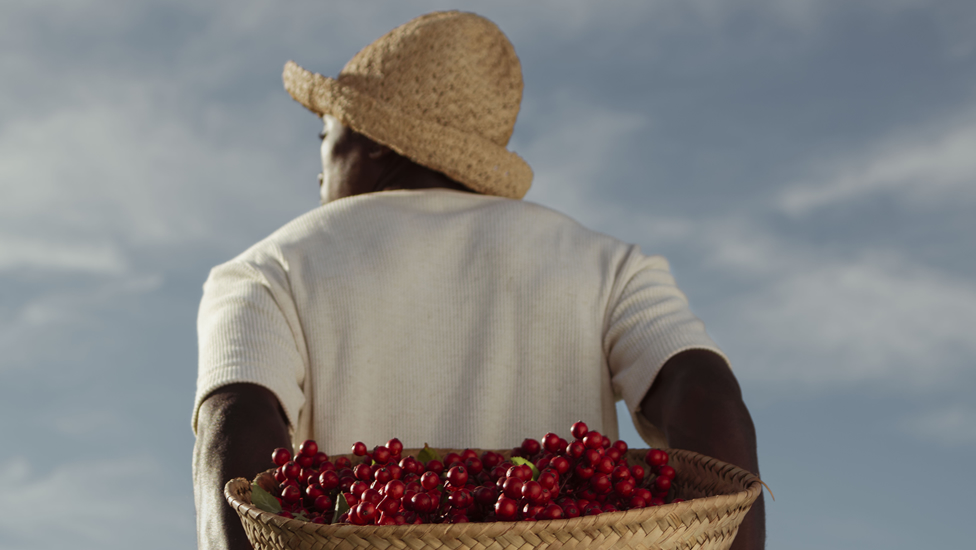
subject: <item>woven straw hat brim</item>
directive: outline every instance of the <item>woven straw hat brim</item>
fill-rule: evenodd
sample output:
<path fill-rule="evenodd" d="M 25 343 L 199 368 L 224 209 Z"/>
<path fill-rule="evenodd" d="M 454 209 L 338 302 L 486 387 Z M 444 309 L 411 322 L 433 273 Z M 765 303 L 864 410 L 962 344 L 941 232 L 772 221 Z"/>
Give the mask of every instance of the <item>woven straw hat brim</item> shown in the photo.
<path fill-rule="evenodd" d="M 406 116 L 363 93 L 334 79 L 304 69 L 292 61 L 285 64 L 283 75 L 284 86 L 293 99 L 320 116 L 326 114 L 333 116 L 346 126 L 422 165 L 440 172 L 480 193 L 518 199 L 524 197 L 531 185 L 533 174 L 529 165 L 518 155 L 479 135 L 464 132 L 432 121 Z"/>

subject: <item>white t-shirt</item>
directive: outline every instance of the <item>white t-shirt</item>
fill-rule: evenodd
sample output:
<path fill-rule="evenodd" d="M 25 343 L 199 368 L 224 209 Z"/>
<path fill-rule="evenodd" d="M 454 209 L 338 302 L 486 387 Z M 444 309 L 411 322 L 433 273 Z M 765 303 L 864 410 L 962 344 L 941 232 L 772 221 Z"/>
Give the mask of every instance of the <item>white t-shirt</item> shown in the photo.
<path fill-rule="evenodd" d="M 511 448 L 527 437 L 541 438 L 549 430 L 568 438 L 571 424 L 579 419 L 613 439 L 617 437 L 615 401 L 622 398 L 633 415 L 664 361 L 680 351 L 699 347 L 720 353 L 674 282 L 665 258 L 642 255 L 637 247 L 587 229 L 564 215 L 528 202 L 448 190 L 436 189 L 366 194 L 334 201 L 295 219 L 236 258 L 213 269 L 206 283 L 198 317 L 199 371 L 193 418 L 194 431 L 200 404 L 215 389 L 234 382 L 251 382 L 268 388 L 279 398 L 291 426 L 294 442 L 313 437 L 327 453 L 345 453 L 356 440 L 373 447 L 397 436 L 408 447 Z M 660 445 L 659 433 L 638 415 L 634 421 L 644 440 Z"/>

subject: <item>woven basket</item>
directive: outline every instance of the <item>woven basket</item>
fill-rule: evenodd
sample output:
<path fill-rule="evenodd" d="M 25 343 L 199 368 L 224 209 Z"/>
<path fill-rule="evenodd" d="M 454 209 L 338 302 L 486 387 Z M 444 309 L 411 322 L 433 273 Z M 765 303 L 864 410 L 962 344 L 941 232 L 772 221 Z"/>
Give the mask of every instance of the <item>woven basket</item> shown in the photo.
<path fill-rule="evenodd" d="M 285 518 L 261 510 L 251 504 L 251 482 L 243 478 L 232 479 L 225 485 L 225 497 L 240 516 L 249 539 L 256 550 L 448 549 L 452 550 L 487 549 L 493 550 L 622 548 L 627 549 L 681 549 L 708 550 L 729 548 L 743 518 L 761 491 L 761 483 L 755 475 L 729 464 L 690 451 L 668 450 L 677 475 L 673 483 L 674 495 L 686 501 L 665 505 L 561 520 L 388 526 L 325 525 Z M 629 450 L 625 455 L 630 464 L 642 463 L 645 450 Z M 402 454 L 415 456 L 419 449 L 405 449 Z M 442 456 L 452 450 L 438 449 Z M 501 452 L 507 459 L 511 451 Z"/>

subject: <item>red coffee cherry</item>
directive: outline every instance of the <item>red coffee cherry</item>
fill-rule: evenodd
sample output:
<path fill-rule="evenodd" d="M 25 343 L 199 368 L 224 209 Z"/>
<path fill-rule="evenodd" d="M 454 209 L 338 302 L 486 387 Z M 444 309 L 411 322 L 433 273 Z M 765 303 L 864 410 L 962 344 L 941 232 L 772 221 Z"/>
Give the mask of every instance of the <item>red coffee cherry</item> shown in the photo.
<path fill-rule="evenodd" d="M 595 449 L 602 448 L 603 444 L 603 436 L 598 432 L 590 431 L 582 440 L 586 448 L 591 449 Z"/>
<path fill-rule="evenodd" d="M 609 457 L 604 456 L 595 466 L 597 471 L 601 473 L 608 474 L 612 473 L 615 468 L 615 462 Z"/>
<path fill-rule="evenodd" d="M 297 479 L 300 475 L 301 471 L 301 467 L 293 461 L 290 461 L 282 467 L 282 471 L 287 479 Z"/>
<path fill-rule="evenodd" d="M 354 469 L 354 474 L 357 479 L 367 482 L 372 481 L 373 477 L 373 472 L 371 467 L 367 464 L 358 464 Z"/>
<path fill-rule="evenodd" d="M 445 468 L 443 463 L 437 460 L 430 460 L 426 465 L 426 471 L 433 472 L 438 475 L 442 474 L 444 472 Z"/>
<path fill-rule="evenodd" d="M 572 425 L 571 430 L 573 437 L 577 440 L 582 440 L 586 436 L 588 432 L 588 428 L 586 424 L 582 421 L 578 421 Z"/>
<path fill-rule="evenodd" d="M 405 472 L 417 475 L 424 473 L 424 465 L 419 461 L 416 458 L 408 456 L 401 459 L 399 465 L 403 470 Z"/>
<path fill-rule="evenodd" d="M 476 476 L 484 471 L 484 466 L 482 461 L 476 457 L 471 458 L 467 458 L 465 461 L 465 465 L 470 475 Z"/>
<path fill-rule="evenodd" d="M 646 472 L 644 468 L 639 465 L 633 465 L 631 468 L 631 472 L 635 480 L 639 482 L 643 481 Z"/>
<path fill-rule="evenodd" d="M 518 511 L 518 505 L 516 501 L 505 496 L 500 496 L 496 502 L 494 508 L 496 517 L 501 520 L 506 521 L 514 520 L 516 518 Z"/>
<path fill-rule="evenodd" d="M 392 458 L 392 453 L 387 447 L 383 446 L 378 446 L 374 448 L 372 456 L 373 460 L 378 464 L 383 465 L 387 464 Z"/>
<path fill-rule="evenodd" d="M 310 500 L 314 501 L 315 498 L 325 493 L 322 487 L 316 483 L 314 483 L 307 486 L 305 490 L 305 494 Z"/>
<path fill-rule="evenodd" d="M 505 495 L 506 496 L 512 499 L 518 499 L 522 497 L 521 492 L 524 484 L 522 480 L 516 477 L 507 477 L 502 486 L 502 490 Z"/>
<path fill-rule="evenodd" d="M 492 469 L 497 466 L 503 461 L 503 457 L 498 453 L 491 451 L 485 451 L 480 458 L 485 469 L 490 471 Z"/>
<path fill-rule="evenodd" d="M 426 472 L 420 477 L 421 484 L 425 490 L 432 490 L 436 488 L 440 483 L 440 479 L 438 475 L 433 472 Z"/>
<path fill-rule="evenodd" d="M 463 463 L 461 456 L 457 453 L 451 452 L 444 456 L 443 464 L 446 469 L 449 469 L 455 465 L 459 463 Z"/>
<path fill-rule="evenodd" d="M 608 493 L 612 487 L 610 478 L 605 474 L 596 472 L 590 480 L 590 487 L 596 492 L 600 494 Z"/>
<path fill-rule="evenodd" d="M 541 445 L 537 440 L 530 438 L 526 438 L 522 443 L 520 448 L 523 453 L 527 456 L 532 456 L 538 453 L 541 449 Z"/>
<path fill-rule="evenodd" d="M 328 491 L 333 489 L 339 485 L 339 478 L 335 471 L 324 471 L 319 475 L 318 480 L 319 484 L 326 490 Z"/>
<path fill-rule="evenodd" d="M 290 451 L 284 448 L 276 448 L 272 454 L 272 460 L 276 466 L 284 466 L 287 462 L 291 461 L 292 456 Z"/>
<path fill-rule="evenodd" d="M 619 481 L 625 479 L 632 479 L 632 475 L 631 471 L 627 467 L 627 466 L 622 464 L 613 469 L 612 476 L 611 476 L 613 481 Z"/>
<path fill-rule="evenodd" d="M 356 456 L 364 456 L 368 453 L 365 443 L 361 442 L 355 442 L 352 447 L 352 453 Z"/>
<path fill-rule="evenodd" d="M 583 509 L 582 514 L 584 516 L 589 516 L 602 514 L 603 510 L 598 503 L 593 502 L 590 503 Z"/>
<path fill-rule="evenodd" d="M 553 433 L 549 432 L 543 437 L 542 444 L 543 448 L 547 451 L 551 453 L 557 453 L 565 447 L 565 445 L 561 446 L 559 444 L 560 440 L 559 436 Z"/>
<path fill-rule="evenodd" d="M 630 497 L 628 501 L 628 508 L 633 509 L 639 508 L 643 508 L 647 506 L 647 502 L 641 497 L 635 495 Z"/>
<path fill-rule="evenodd" d="M 402 481 L 394 479 L 388 482 L 383 489 L 383 494 L 397 499 L 401 499 L 405 493 L 406 485 Z"/>
<path fill-rule="evenodd" d="M 585 450 L 585 447 L 581 441 L 574 441 L 568 444 L 565 451 L 566 455 L 576 459 L 580 458 L 583 454 Z"/>
<path fill-rule="evenodd" d="M 361 501 L 367 502 L 372 502 L 374 505 L 379 503 L 383 498 L 380 494 L 378 490 L 370 488 L 364 491 L 361 496 Z"/>
<path fill-rule="evenodd" d="M 314 502 L 313 506 L 315 509 L 323 512 L 333 510 L 333 502 L 331 498 L 328 494 L 324 494 L 317 497 Z"/>
<path fill-rule="evenodd" d="M 550 462 L 550 466 L 554 469 L 561 475 L 566 474 L 570 469 L 571 465 L 569 461 L 565 457 L 557 456 L 552 458 Z"/>
<path fill-rule="evenodd" d="M 616 494 L 623 498 L 628 498 L 633 495 L 635 488 L 633 483 L 630 479 L 618 481 L 614 486 L 614 490 Z"/>
<path fill-rule="evenodd" d="M 645 457 L 645 462 L 653 468 L 663 466 L 667 464 L 669 459 L 668 455 L 665 451 L 658 449 L 650 449 Z"/>
<path fill-rule="evenodd" d="M 654 485 L 657 490 L 662 492 L 666 492 L 670 489 L 672 482 L 671 478 L 667 477 L 659 476 L 654 480 Z"/>
<path fill-rule="evenodd" d="M 314 458 L 318 451 L 318 447 L 317 443 L 313 440 L 305 440 L 299 447 L 299 454 L 309 457 L 314 459 Z"/>
<path fill-rule="evenodd" d="M 575 472 L 575 476 L 582 480 L 586 480 L 591 479 L 595 472 L 594 468 L 581 463 L 576 466 Z"/>
<path fill-rule="evenodd" d="M 369 489 L 369 485 L 363 481 L 357 481 L 352 484 L 349 491 L 357 497 L 361 499 L 364 492 Z"/>
<path fill-rule="evenodd" d="M 468 508 L 474 503 L 474 499 L 471 494 L 467 489 L 461 489 L 452 493 L 448 496 L 448 500 L 453 507 L 460 510 Z"/>
<path fill-rule="evenodd" d="M 377 519 L 377 510 L 374 503 L 367 501 L 363 501 L 356 505 L 356 513 L 365 523 L 369 523 Z"/>
<path fill-rule="evenodd" d="M 570 519 L 578 517 L 582 514 L 579 508 L 576 503 L 570 502 L 565 505 L 561 506 L 563 510 L 565 517 Z"/>
<path fill-rule="evenodd" d="M 537 505 L 542 504 L 542 498 L 543 487 L 538 481 L 529 481 L 524 483 L 521 489 L 521 497 L 526 499 L 533 504 Z"/>
<path fill-rule="evenodd" d="M 559 480 L 553 470 L 547 469 L 540 473 L 538 480 L 538 482 L 543 488 L 550 489 L 555 488 Z"/>
<path fill-rule="evenodd" d="M 398 457 L 401 455 L 403 449 L 403 445 L 401 441 L 397 438 L 393 438 L 387 442 L 386 447 L 391 452 L 393 456 Z"/>
<path fill-rule="evenodd" d="M 390 515 L 394 514 L 399 510 L 400 506 L 400 501 L 390 496 L 384 496 L 376 506 L 381 513 L 390 514 Z"/>
<path fill-rule="evenodd" d="M 480 506 L 488 506 L 497 501 L 498 491 L 496 487 L 482 486 L 478 486 L 472 493 L 475 500 Z"/>
<path fill-rule="evenodd" d="M 373 476 L 376 482 L 384 485 L 393 479 L 393 475 L 387 467 L 379 467 L 373 472 Z"/>
<path fill-rule="evenodd" d="M 542 511 L 535 515 L 536 519 L 543 520 L 549 520 L 560 519 L 564 517 L 564 510 L 556 504 L 548 504 Z"/>
<path fill-rule="evenodd" d="M 451 484 L 456 487 L 463 487 L 467 482 L 469 476 L 467 471 L 463 465 L 456 465 L 449 470 L 446 477 Z"/>
<path fill-rule="evenodd" d="M 522 509 L 523 518 L 526 520 L 535 520 L 537 515 L 545 508 L 543 506 L 530 503 L 525 503 Z"/>
<path fill-rule="evenodd" d="M 301 498 L 301 490 L 297 486 L 291 485 L 286 485 L 282 490 L 281 495 L 284 502 L 291 504 L 297 503 Z"/>

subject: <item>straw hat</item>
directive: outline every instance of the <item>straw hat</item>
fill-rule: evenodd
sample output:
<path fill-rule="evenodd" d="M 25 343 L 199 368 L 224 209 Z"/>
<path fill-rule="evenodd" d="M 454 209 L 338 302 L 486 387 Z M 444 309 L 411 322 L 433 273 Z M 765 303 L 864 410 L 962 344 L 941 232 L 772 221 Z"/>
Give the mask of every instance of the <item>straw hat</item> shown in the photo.
<path fill-rule="evenodd" d="M 476 14 L 450 11 L 423 15 L 389 32 L 362 50 L 349 61 L 336 79 L 309 72 L 292 61 L 286 63 L 283 75 L 284 87 L 294 99 L 315 113 L 332 115 L 343 124 L 421 165 L 443 173 L 477 192 L 519 199 L 523 197 L 531 185 L 533 171 L 522 158 L 506 149 L 519 111 L 523 84 L 520 63 L 510 42 L 494 23 Z"/>

